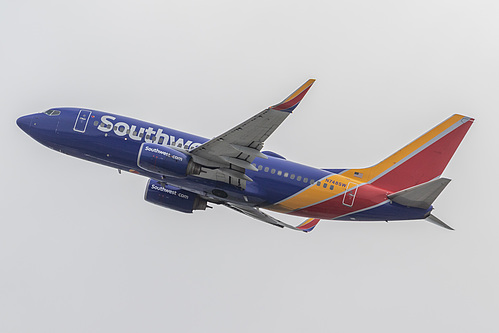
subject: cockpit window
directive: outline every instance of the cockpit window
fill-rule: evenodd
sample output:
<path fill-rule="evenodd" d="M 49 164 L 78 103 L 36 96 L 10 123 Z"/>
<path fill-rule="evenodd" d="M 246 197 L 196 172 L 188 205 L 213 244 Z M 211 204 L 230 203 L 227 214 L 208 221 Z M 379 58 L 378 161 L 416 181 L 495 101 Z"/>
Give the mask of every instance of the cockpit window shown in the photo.
<path fill-rule="evenodd" d="M 45 111 L 44 113 L 50 116 L 55 116 L 60 115 L 61 112 L 58 110 L 47 110 L 49 111 Z"/>

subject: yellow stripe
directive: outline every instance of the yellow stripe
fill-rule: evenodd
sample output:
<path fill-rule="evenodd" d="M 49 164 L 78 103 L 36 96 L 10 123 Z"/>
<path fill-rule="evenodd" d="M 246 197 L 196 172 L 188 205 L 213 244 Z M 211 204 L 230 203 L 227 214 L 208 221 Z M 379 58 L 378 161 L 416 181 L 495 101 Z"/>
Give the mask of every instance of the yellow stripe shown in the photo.
<path fill-rule="evenodd" d="M 268 209 L 281 212 L 286 213 L 321 202 L 327 199 L 342 193 L 346 190 L 349 183 L 354 183 L 358 186 L 362 182 L 347 178 L 342 175 L 338 175 L 334 174 L 322 180 L 319 187 L 316 182 L 300 193 L 272 207 L 265 207 Z M 329 187 L 334 184 L 334 189 L 330 191 Z M 326 188 L 322 187 L 324 183 L 328 184 Z"/>
<path fill-rule="evenodd" d="M 354 183 L 357 185 L 367 182 L 403 159 L 421 147 L 459 121 L 466 117 L 461 115 L 454 115 L 449 118 L 412 142 L 373 167 L 360 169 L 352 169 L 347 171 L 340 175 L 332 175 L 321 181 L 320 187 L 315 183 L 296 195 L 276 205 L 265 208 L 284 213 L 288 213 L 301 208 L 316 204 L 334 196 L 341 194 L 347 190 L 348 183 Z M 355 176 L 355 172 L 363 173 L 362 178 Z M 335 184 L 334 189 L 330 191 L 329 184 Z M 327 188 L 323 188 L 323 182 L 329 183 Z M 337 185 L 337 182 L 345 185 L 345 187 Z"/>
<path fill-rule="evenodd" d="M 458 115 L 457 114 L 452 116 L 415 140 L 373 167 L 358 169 L 352 169 L 345 171 L 342 175 L 349 177 L 355 177 L 353 173 L 357 172 L 364 174 L 361 179 L 363 182 L 367 182 L 386 170 L 399 162 L 418 149 L 459 121 L 466 116 Z"/>
<path fill-rule="evenodd" d="M 279 104 L 285 103 L 299 95 L 299 94 L 312 85 L 315 81 L 315 79 L 310 79 L 305 83 L 293 93 L 287 98 L 282 102 Z"/>
<path fill-rule="evenodd" d="M 304 221 L 304 222 L 297 226 L 297 228 L 303 227 L 304 226 L 313 221 L 316 218 L 309 218 Z"/>

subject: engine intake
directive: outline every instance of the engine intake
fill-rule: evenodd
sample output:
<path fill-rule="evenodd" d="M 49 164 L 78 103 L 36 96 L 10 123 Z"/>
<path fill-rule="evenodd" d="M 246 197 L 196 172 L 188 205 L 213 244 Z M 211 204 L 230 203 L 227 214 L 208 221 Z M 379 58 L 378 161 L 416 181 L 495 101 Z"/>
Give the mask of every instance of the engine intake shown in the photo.
<path fill-rule="evenodd" d="M 205 210 L 207 207 L 207 200 L 203 199 L 198 195 L 189 191 L 183 190 L 173 186 L 167 185 L 163 185 L 156 180 L 150 179 L 148 182 L 144 197 L 146 201 L 163 207 L 186 213 L 191 213 L 195 210 Z"/>
<path fill-rule="evenodd" d="M 145 170 L 163 175 L 167 175 L 179 177 L 185 177 L 189 175 L 196 175 L 201 173 L 201 166 L 193 161 L 190 156 L 174 149 L 170 147 L 151 143 L 143 143 L 140 148 L 138 156 L 137 165 L 141 168 Z"/>

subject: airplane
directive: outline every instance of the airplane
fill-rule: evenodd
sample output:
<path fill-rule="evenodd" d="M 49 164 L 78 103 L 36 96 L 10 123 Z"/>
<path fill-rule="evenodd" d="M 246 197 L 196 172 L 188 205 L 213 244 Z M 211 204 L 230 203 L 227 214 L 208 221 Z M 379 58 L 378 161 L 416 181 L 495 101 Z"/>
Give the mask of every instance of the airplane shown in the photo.
<path fill-rule="evenodd" d="M 271 106 L 222 134 L 210 139 L 143 121 L 106 112 L 77 107 L 59 107 L 17 118 L 17 125 L 32 138 L 48 148 L 82 159 L 143 176 L 148 178 L 144 199 L 148 202 L 184 213 L 211 208 L 209 204 L 223 205 L 243 214 L 278 227 L 307 232 L 312 231 L 320 220 L 377 221 L 425 220 L 450 230 L 454 229 L 433 215 L 433 203 L 451 179 L 440 177 L 473 122 L 473 118 L 456 114 L 451 116 L 412 142 L 375 165 L 366 168 L 344 169 L 317 168 L 290 161 L 277 153 L 262 150 L 265 141 L 297 107 L 316 80 L 310 79 L 280 103 Z M 307 218 L 296 227 L 284 222 L 261 209 Z"/>

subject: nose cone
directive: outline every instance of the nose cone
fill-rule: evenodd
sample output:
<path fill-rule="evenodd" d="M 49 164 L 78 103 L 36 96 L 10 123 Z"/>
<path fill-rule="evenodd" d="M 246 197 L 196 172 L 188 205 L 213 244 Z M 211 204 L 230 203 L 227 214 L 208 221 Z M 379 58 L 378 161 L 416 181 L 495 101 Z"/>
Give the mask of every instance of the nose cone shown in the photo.
<path fill-rule="evenodd" d="M 18 118 L 16 122 L 19 127 L 25 132 L 28 133 L 28 131 L 31 125 L 32 116 L 30 115 L 26 115 L 28 116 L 23 116 Z"/>

